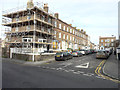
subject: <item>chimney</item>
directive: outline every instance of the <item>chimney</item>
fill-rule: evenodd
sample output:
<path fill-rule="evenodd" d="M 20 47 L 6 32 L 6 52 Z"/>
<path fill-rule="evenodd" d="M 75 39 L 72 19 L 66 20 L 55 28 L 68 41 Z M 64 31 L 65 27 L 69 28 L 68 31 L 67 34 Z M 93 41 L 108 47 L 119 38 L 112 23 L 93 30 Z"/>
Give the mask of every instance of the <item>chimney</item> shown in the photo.
<path fill-rule="evenodd" d="M 49 8 L 47 3 L 45 3 L 44 6 L 44 11 L 48 12 L 48 10 Z"/>
<path fill-rule="evenodd" d="M 84 34 L 86 34 L 86 31 L 84 31 Z"/>
<path fill-rule="evenodd" d="M 83 33 L 83 29 L 81 29 L 82 34 Z"/>
<path fill-rule="evenodd" d="M 72 24 L 68 24 L 71 26 L 72 26 Z"/>
<path fill-rule="evenodd" d="M 27 5 L 27 9 L 32 9 L 34 7 L 33 0 L 28 0 Z"/>
<path fill-rule="evenodd" d="M 54 16 L 58 19 L 59 18 L 59 14 L 57 13 L 56 12 Z"/>

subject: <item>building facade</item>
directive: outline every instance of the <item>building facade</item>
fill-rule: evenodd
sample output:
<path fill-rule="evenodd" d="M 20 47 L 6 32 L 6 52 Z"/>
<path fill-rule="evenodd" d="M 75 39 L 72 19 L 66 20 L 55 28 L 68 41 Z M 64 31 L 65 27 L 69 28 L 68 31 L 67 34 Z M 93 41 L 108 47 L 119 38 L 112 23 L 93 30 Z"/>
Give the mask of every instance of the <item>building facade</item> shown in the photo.
<path fill-rule="evenodd" d="M 38 8 L 36 4 L 35 6 L 32 1 L 33 0 L 29 0 L 27 4 L 27 6 L 25 10 L 17 11 L 18 12 L 7 13 L 3 14 L 3 24 L 1 25 L 5 26 L 6 34 L 6 42 L 9 49 L 8 50 L 10 53 L 10 57 L 12 57 L 12 53 L 24 54 L 28 54 L 35 55 L 40 54 L 40 52 L 49 51 L 51 48 L 52 50 L 52 42 L 54 39 L 54 21 L 55 19 L 53 14 L 48 13 L 48 7 L 45 3 L 43 8 Z M 33 59 L 34 61 L 34 57 L 33 55 Z"/>
<path fill-rule="evenodd" d="M 102 50 L 110 48 L 114 49 L 115 45 L 114 44 L 115 39 L 116 41 L 116 37 L 99 37 L 99 46 L 100 50 Z"/>
<path fill-rule="evenodd" d="M 55 34 L 54 32 L 55 36 L 54 36 L 56 39 L 56 44 L 55 42 L 56 46 L 55 44 L 54 49 L 61 50 L 68 50 L 66 49 L 70 48 L 74 50 L 85 49 L 87 47 L 88 43 L 88 36 L 85 31 L 82 30 L 84 29 L 79 30 L 81 29 L 76 29 L 76 27 L 73 27 L 72 24 L 68 24 L 60 19 L 59 20 L 59 15 L 57 12 L 55 15 L 56 19 L 55 24 L 55 28 L 54 30 Z"/>
<path fill-rule="evenodd" d="M 44 4 L 42 7 L 40 2 L 35 4 L 32 0 L 28 0 L 26 8 L 21 10 L 22 9 L 11 11 L 12 10 L 4 11 L 3 13 L 2 24 L 4 27 L 6 36 L 5 40 L 5 44 L 7 48 L 7 52 L 9 53 L 9 57 L 11 58 L 13 57 L 13 53 L 18 54 L 20 54 L 31 55 L 34 62 L 35 58 L 35 55 L 40 55 L 41 52 L 50 51 L 65 51 L 69 49 L 77 50 L 82 49 L 89 49 L 90 47 L 91 46 L 87 43 L 90 42 L 89 37 L 83 29 L 77 29 L 77 28 L 72 26 L 72 24 L 69 24 L 59 19 L 59 14 L 57 13 L 51 13 L 49 10 L 48 4 Z"/>

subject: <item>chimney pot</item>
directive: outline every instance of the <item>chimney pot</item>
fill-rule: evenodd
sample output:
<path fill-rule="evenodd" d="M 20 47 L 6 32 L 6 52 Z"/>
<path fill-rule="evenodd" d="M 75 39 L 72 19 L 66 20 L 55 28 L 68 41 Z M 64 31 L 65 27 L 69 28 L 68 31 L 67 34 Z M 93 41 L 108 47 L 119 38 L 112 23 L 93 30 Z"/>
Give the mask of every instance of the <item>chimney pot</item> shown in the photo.
<path fill-rule="evenodd" d="M 57 13 L 56 12 L 54 16 L 58 19 L 59 18 L 59 14 Z"/>
<path fill-rule="evenodd" d="M 47 13 L 49 8 L 47 3 L 45 3 L 44 5 L 44 9 Z"/>

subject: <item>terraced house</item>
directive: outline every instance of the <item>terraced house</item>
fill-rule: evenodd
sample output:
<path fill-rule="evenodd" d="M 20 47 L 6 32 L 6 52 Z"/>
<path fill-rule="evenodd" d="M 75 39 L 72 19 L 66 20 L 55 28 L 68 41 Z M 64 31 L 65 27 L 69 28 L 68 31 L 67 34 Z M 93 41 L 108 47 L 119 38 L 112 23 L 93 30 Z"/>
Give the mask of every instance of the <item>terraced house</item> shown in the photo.
<path fill-rule="evenodd" d="M 68 24 L 60 19 L 59 20 L 59 15 L 60 14 L 56 13 L 55 14 L 49 10 L 48 4 L 43 4 L 36 2 L 38 3 L 33 3 L 33 1 L 32 0 L 28 0 L 27 5 L 27 6 L 6 11 L 3 11 L 3 15 L 2 22 L 5 30 L 6 36 L 5 40 L 8 53 L 10 58 L 14 58 L 16 54 L 28 55 L 33 61 L 35 60 L 39 60 L 40 57 L 36 57 L 36 56 L 40 56 L 41 52 L 45 52 L 52 51 L 52 52 L 57 51 L 66 50 L 69 48 L 74 49 L 72 50 L 85 49 L 88 47 L 88 36 L 85 31 L 82 30 L 84 29 L 77 29 L 70 24 Z"/>
<path fill-rule="evenodd" d="M 116 41 L 116 37 L 101 37 L 100 35 L 99 40 L 99 45 L 101 50 L 102 50 L 110 48 L 114 49 L 115 45 L 114 44 L 115 39 Z"/>
<path fill-rule="evenodd" d="M 84 49 L 88 47 L 88 36 L 85 31 L 82 30 L 84 29 L 79 30 L 81 29 L 76 29 L 76 27 L 73 27 L 72 24 L 68 24 L 60 19 L 59 16 L 59 14 L 57 13 L 55 13 L 56 20 L 55 23 L 55 27 L 54 31 L 55 33 L 56 43 L 54 44 L 57 44 L 53 47 L 56 49 L 63 50 L 68 50 L 66 49 L 70 48 L 74 50 Z"/>

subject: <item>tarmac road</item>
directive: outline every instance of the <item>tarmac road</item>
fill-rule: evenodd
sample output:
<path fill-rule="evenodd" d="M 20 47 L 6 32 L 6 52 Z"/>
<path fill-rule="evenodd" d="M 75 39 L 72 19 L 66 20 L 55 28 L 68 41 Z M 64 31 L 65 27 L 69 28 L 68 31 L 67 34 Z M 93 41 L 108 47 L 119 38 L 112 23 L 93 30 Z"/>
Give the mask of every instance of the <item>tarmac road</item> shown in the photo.
<path fill-rule="evenodd" d="M 102 60 L 95 59 L 95 54 L 90 54 L 92 55 L 88 55 L 81 57 L 76 57 L 70 60 L 66 61 L 55 61 L 51 63 L 47 63 L 40 65 L 35 66 L 31 66 L 19 64 L 14 63 L 6 60 L 2 62 L 2 80 L 3 78 L 2 84 L 3 88 L 118 88 L 118 83 L 116 83 L 110 80 L 108 80 L 99 76 L 95 73 L 95 71 L 98 66 L 102 61 Z"/>

